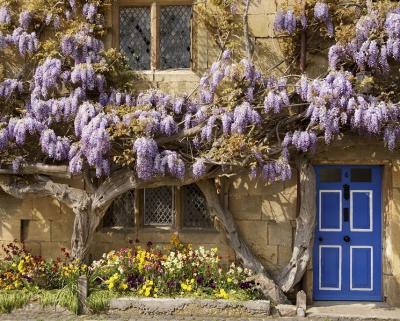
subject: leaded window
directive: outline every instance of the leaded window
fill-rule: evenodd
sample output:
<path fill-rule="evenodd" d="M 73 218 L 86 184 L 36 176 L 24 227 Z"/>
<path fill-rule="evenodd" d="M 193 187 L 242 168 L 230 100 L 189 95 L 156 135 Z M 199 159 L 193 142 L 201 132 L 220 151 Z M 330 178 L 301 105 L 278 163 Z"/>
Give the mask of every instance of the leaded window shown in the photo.
<path fill-rule="evenodd" d="M 150 7 L 124 7 L 120 9 L 120 24 L 119 29 L 120 39 L 119 43 L 121 52 L 124 53 L 128 60 L 128 63 L 133 70 L 146 70 L 150 69 L 151 51 L 151 35 L 150 12 Z"/>
<path fill-rule="evenodd" d="M 191 48 L 191 30 L 192 6 L 180 6 L 176 5 L 174 6 L 162 6 L 160 10 L 160 69 L 183 68 L 190 68 Z"/>
<path fill-rule="evenodd" d="M 192 7 L 189 0 L 183 5 L 181 0 L 179 5 L 174 5 L 173 0 L 168 0 L 168 5 L 164 5 L 162 0 L 145 0 L 137 6 L 135 0 L 125 0 L 123 6 L 119 6 L 118 14 L 114 15 L 115 19 L 119 19 L 119 31 L 114 35 L 120 38 L 115 42 L 119 44 L 120 51 L 127 57 L 128 63 L 133 70 L 159 70 L 185 68 L 190 68 L 191 64 L 192 20 Z"/>
<path fill-rule="evenodd" d="M 125 193 L 116 198 L 111 204 L 103 218 L 103 222 L 102 226 L 106 228 L 117 227 L 125 228 L 129 228 L 134 226 L 135 216 L 135 211 L 134 213 L 135 205 L 135 194 L 133 190 Z"/>
<path fill-rule="evenodd" d="M 174 224 L 175 214 L 174 190 L 170 187 L 157 187 L 159 188 L 145 189 L 144 192 L 144 202 L 143 206 L 144 226 L 169 226 Z"/>
<path fill-rule="evenodd" d="M 187 228 L 202 228 L 209 229 L 213 228 L 213 224 L 211 219 L 209 213 L 206 200 L 203 194 L 196 184 L 188 185 L 182 188 L 182 200 L 183 222 L 183 226 Z"/>

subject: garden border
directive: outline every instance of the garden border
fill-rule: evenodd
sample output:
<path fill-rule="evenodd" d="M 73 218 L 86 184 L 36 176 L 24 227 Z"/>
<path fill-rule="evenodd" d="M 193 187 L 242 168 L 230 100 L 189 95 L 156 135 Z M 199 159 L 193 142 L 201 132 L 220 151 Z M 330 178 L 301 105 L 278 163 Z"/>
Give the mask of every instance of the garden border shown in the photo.
<path fill-rule="evenodd" d="M 260 300 L 238 301 L 219 299 L 179 298 L 151 298 L 129 297 L 112 298 L 109 305 L 109 310 L 125 310 L 132 309 L 139 314 L 154 315 L 158 314 L 163 315 L 170 314 L 168 315 L 207 316 L 251 316 L 269 316 L 271 312 L 270 300 Z"/>

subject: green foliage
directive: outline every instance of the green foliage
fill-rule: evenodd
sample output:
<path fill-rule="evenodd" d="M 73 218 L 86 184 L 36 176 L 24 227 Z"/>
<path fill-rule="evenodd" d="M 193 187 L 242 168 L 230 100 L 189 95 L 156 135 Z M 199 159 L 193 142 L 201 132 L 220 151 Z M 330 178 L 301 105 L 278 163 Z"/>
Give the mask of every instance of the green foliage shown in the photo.
<path fill-rule="evenodd" d="M 89 267 L 76 261 L 71 261 L 61 264 L 59 259 L 57 264 L 50 260 L 36 259 L 34 262 L 32 256 L 23 249 L 14 244 L 8 246 L 9 252 L 2 258 L 0 266 L 0 312 L 10 312 L 16 308 L 22 307 L 30 301 L 38 301 L 43 307 L 56 306 L 64 307 L 75 314 L 79 314 L 79 306 L 77 284 L 78 276 L 84 274 L 88 276 L 89 295 L 87 302 L 89 309 L 96 314 L 108 310 L 110 298 L 124 296 L 165 297 L 185 297 L 218 298 L 238 300 L 257 299 L 263 297 L 253 282 L 246 280 L 252 275 L 251 271 L 233 263 L 228 267 L 222 264 L 216 248 L 209 250 L 202 248 L 192 249 L 191 245 L 181 243 L 178 238 L 174 236 L 170 245 L 163 249 L 149 245 L 146 249 L 139 248 L 123 249 L 104 254 L 102 259 L 93 262 Z"/>
<path fill-rule="evenodd" d="M 96 314 L 101 313 L 107 311 L 109 307 L 109 303 L 111 299 L 117 297 L 117 293 L 106 290 L 94 289 L 89 295 L 87 299 L 87 305 L 91 312 Z"/>
<path fill-rule="evenodd" d="M 199 22 L 199 26 L 204 26 L 217 47 L 222 51 L 225 49 L 230 49 L 235 52 L 237 52 L 239 57 L 242 50 L 243 42 L 242 38 L 243 28 L 242 20 L 240 11 L 243 11 L 242 2 L 237 0 L 211 0 L 206 3 L 200 2 L 195 7 L 195 11 Z"/>
<path fill-rule="evenodd" d="M 67 286 L 61 289 L 57 289 L 38 292 L 38 296 L 40 304 L 44 307 L 51 306 L 61 306 L 78 315 L 79 309 L 79 303 L 76 289 L 76 285 L 73 287 L 71 286 Z"/>
<path fill-rule="evenodd" d="M 13 311 L 12 310 L 20 308 L 27 304 L 28 302 L 32 297 L 33 293 L 26 290 L 19 291 L 7 290 L 0 290 L 0 313 L 10 313 Z"/>

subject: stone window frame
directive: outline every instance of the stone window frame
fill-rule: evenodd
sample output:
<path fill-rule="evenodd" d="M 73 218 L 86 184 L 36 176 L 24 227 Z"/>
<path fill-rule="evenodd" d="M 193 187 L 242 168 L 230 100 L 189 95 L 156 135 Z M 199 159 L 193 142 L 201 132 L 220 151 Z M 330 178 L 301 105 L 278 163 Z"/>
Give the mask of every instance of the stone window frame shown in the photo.
<path fill-rule="evenodd" d="M 139 229 L 143 229 L 150 230 L 152 229 L 159 230 L 159 229 L 173 232 L 180 231 L 189 231 L 212 232 L 218 232 L 214 226 L 206 227 L 190 227 L 184 226 L 183 195 L 184 194 L 182 188 L 184 187 L 169 187 L 172 189 L 173 205 L 174 217 L 172 225 L 145 225 L 144 214 L 144 189 L 135 189 L 134 192 L 135 197 L 134 202 L 134 209 L 132 214 L 134 215 L 134 222 L 133 226 L 128 227 L 116 226 L 101 226 L 100 230 L 104 232 L 111 231 L 131 231 Z"/>
<path fill-rule="evenodd" d="M 156 229 L 160 229 L 174 232 L 177 231 L 196 231 L 213 232 L 217 232 L 214 226 L 208 227 L 188 227 L 184 226 L 183 196 L 182 187 L 169 187 L 172 189 L 173 205 L 174 206 L 173 211 L 175 216 L 171 225 L 144 225 L 144 189 L 135 190 L 135 224 L 138 228 L 142 228 L 147 230 Z"/>
<path fill-rule="evenodd" d="M 112 31 L 112 46 L 118 50 L 120 47 L 120 8 L 129 7 L 143 7 L 145 6 L 150 8 L 151 30 L 151 42 L 150 65 L 150 70 L 137 70 L 136 72 L 145 74 L 149 72 L 169 72 L 173 70 L 179 70 L 191 72 L 195 69 L 194 60 L 194 53 L 195 23 L 193 22 L 195 19 L 195 11 L 192 10 L 193 19 L 192 17 L 191 36 L 191 51 L 190 68 L 184 68 L 169 69 L 161 70 L 160 67 L 160 39 L 159 34 L 160 30 L 160 10 L 161 6 L 184 5 L 192 6 L 194 8 L 194 0 L 118 0 L 113 2 L 112 17 L 112 22 L 113 26 Z"/>

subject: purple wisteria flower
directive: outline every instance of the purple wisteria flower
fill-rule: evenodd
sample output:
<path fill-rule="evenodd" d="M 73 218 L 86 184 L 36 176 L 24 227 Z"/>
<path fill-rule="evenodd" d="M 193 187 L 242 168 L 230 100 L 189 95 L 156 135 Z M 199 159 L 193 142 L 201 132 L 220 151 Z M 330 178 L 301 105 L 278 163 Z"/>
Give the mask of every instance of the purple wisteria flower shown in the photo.
<path fill-rule="evenodd" d="M 26 30 L 28 29 L 32 21 L 32 13 L 28 11 L 22 11 L 19 16 L 19 23 L 22 28 Z"/>
<path fill-rule="evenodd" d="M 4 7 L 0 7 L 0 23 L 3 24 L 7 25 L 11 23 L 11 16 L 9 12 L 8 8 L 3 6 Z"/>
<path fill-rule="evenodd" d="M 326 3 L 322 2 L 317 2 L 314 7 L 314 17 L 319 21 L 325 23 L 327 28 L 328 34 L 332 36 L 334 33 L 334 29 L 333 25 L 329 11 L 329 7 Z"/>

